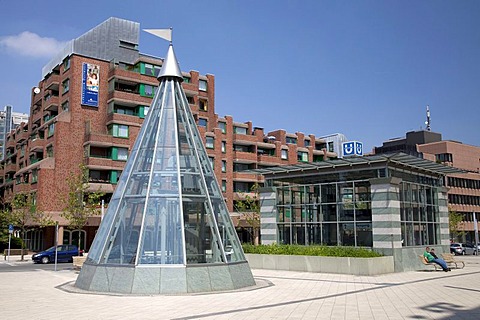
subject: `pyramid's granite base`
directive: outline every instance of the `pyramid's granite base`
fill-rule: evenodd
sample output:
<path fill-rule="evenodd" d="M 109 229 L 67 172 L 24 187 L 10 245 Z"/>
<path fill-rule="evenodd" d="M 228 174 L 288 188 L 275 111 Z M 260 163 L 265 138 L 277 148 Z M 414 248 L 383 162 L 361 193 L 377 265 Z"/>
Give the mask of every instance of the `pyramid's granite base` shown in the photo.
<path fill-rule="evenodd" d="M 255 281 L 251 272 L 248 262 L 244 262 L 228 264 L 197 265 L 189 266 L 153 266 L 149 265 L 143 266 L 125 266 L 97 265 L 85 262 L 76 281 L 75 286 L 83 290 L 99 292 L 127 294 L 176 294 L 221 291 L 238 289 L 255 285 Z"/>

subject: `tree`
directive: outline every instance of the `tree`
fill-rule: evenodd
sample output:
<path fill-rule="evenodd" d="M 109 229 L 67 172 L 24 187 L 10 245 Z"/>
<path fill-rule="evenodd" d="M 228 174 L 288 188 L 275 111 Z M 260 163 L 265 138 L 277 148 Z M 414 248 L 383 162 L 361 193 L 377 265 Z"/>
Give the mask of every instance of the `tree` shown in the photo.
<path fill-rule="evenodd" d="M 259 194 L 260 185 L 256 182 L 250 189 L 250 194 L 244 193 L 242 191 L 242 200 L 235 201 L 235 206 L 238 212 L 240 212 L 251 229 L 249 231 L 251 236 L 253 240 L 254 245 L 259 245 L 260 225 L 260 207 L 261 209 Z"/>
<path fill-rule="evenodd" d="M 462 237 L 465 235 L 465 231 L 463 223 L 464 219 L 463 215 L 449 208 L 449 228 L 451 236 L 453 239 L 457 240 L 457 238 Z"/>
<path fill-rule="evenodd" d="M 100 191 L 90 191 L 88 183 L 88 169 L 84 163 L 79 164 L 80 172 L 78 173 L 73 173 L 67 178 L 68 192 L 65 198 L 63 199 L 64 209 L 60 215 L 68 221 L 68 227 L 73 230 L 82 230 L 90 217 L 100 214 L 101 209 L 100 207 L 101 199 L 104 194 Z M 78 243 L 79 249 L 81 248 L 80 236 Z"/>
<path fill-rule="evenodd" d="M 25 250 L 25 241 L 27 232 L 36 228 L 48 226 L 54 224 L 54 222 L 50 216 L 41 211 L 37 210 L 33 194 L 31 193 L 17 193 L 14 197 L 11 203 L 11 208 L 4 209 L 4 213 L 8 222 L 9 223 L 20 229 L 21 238 L 23 239 L 21 248 Z M 24 261 L 24 250 L 22 250 L 21 260 Z"/>

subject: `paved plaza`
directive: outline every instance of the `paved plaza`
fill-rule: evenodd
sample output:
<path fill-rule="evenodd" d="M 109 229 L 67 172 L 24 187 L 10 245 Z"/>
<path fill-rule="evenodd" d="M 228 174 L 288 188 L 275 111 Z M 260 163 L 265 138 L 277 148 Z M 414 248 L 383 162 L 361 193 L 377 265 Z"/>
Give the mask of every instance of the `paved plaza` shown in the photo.
<path fill-rule="evenodd" d="M 138 296 L 123 296 L 78 292 L 72 285 L 79 273 L 72 270 L 48 271 L 34 268 L 27 271 L 14 271 L 16 268 L 0 269 L 0 319 L 7 319 L 350 319 L 480 319 L 480 256 L 458 257 L 466 262 L 465 269 L 454 269 L 450 272 L 436 271 L 416 271 L 375 276 L 361 276 L 265 270 L 252 270 L 258 284 L 255 288 L 234 292 L 205 294 Z M 9 265 L 14 266 L 29 262 L 21 262 L 11 259 Z"/>

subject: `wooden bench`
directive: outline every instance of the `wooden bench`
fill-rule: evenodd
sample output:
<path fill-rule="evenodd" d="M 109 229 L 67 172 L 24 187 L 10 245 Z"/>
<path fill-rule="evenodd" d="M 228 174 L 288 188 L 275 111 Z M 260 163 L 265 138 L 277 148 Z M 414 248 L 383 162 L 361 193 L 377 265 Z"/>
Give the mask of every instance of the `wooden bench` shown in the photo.
<path fill-rule="evenodd" d="M 419 258 L 422 263 L 427 266 L 433 266 L 436 272 L 437 269 L 442 270 L 443 270 L 441 266 L 435 263 L 431 262 L 427 262 L 427 261 L 423 255 L 419 255 Z"/>
<path fill-rule="evenodd" d="M 22 255 L 22 249 L 10 249 L 10 256 L 17 256 Z M 8 249 L 4 249 L 4 259 L 5 261 L 8 255 Z M 23 249 L 23 253 L 24 255 L 28 255 L 29 254 L 27 249 Z"/>
<path fill-rule="evenodd" d="M 457 268 L 463 269 L 465 265 L 465 264 L 463 261 L 454 259 L 454 255 L 451 253 L 442 253 L 441 255 L 443 259 L 449 266 L 451 265 L 455 265 L 455 268 L 459 269 Z M 461 264 L 461 268 L 460 266 Z"/>

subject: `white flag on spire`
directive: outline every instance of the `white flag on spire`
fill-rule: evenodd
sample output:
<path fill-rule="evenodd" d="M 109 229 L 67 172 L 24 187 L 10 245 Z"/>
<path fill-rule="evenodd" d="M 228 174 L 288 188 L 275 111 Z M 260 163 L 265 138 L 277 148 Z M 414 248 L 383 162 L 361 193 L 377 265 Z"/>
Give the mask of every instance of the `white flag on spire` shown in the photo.
<path fill-rule="evenodd" d="M 162 38 L 168 41 L 172 41 L 172 30 L 171 28 L 169 29 L 144 29 L 144 31 L 154 35 L 158 37 Z"/>

